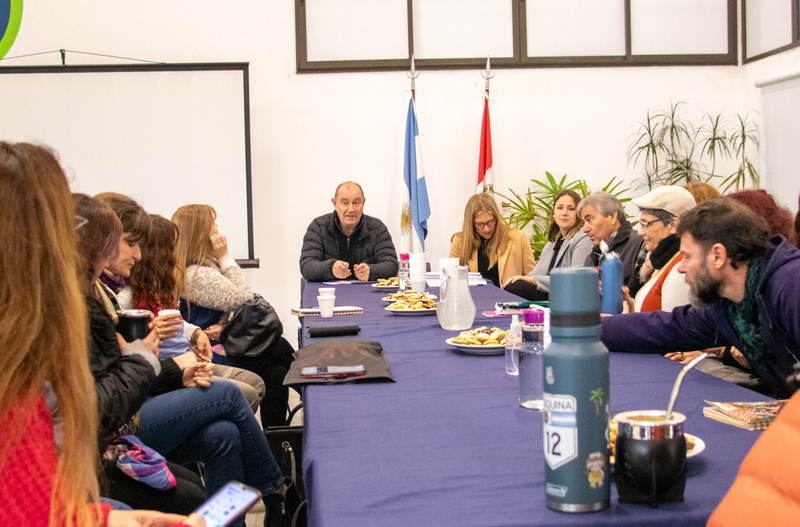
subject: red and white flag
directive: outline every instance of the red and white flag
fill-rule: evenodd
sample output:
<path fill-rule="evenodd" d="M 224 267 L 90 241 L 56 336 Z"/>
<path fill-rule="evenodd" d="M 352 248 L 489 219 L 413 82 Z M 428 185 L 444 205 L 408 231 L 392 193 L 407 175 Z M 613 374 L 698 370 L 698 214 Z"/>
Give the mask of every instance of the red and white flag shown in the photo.
<path fill-rule="evenodd" d="M 493 163 L 492 156 L 491 128 L 490 121 L 488 92 L 484 95 L 484 104 L 481 131 L 478 177 L 476 193 L 487 192 L 493 192 L 493 182 L 492 167 Z"/>

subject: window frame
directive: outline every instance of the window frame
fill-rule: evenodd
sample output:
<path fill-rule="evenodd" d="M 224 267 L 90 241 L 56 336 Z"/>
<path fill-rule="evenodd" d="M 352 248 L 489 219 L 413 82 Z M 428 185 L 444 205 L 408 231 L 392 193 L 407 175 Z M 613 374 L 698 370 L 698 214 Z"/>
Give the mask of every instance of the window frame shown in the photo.
<path fill-rule="evenodd" d="M 683 66 L 738 65 L 738 48 L 737 33 L 739 13 L 736 0 L 726 0 L 728 15 L 728 52 L 723 54 L 686 54 L 632 55 L 631 0 L 624 0 L 625 26 L 625 55 L 592 56 L 527 57 L 527 6 L 525 0 L 509 0 L 512 5 L 513 57 L 491 57 L 491 67 L 505 69 L 574 67 Z M 307 57 L 307 42 L 305 0 L 295 0 L 296 50 L 297 73 L 404 71 L 410 68 L 410 58 L 414 53 L 413 0 L 407 0 L 408 59 L 320 61 L 309 61 Z M 469 69 L 484 69 L 486 64 L 486 57 L 476 58 L 423 59 L 415 58 L 415 69 L 438 70 Z M 795 18 L 794 35 L 798 31 Z M 792 0 L 794 7 L 800 0 Z"/>
<path fill-rule="evenodd" d="M 746 4 L 747 0 L 741 0 L 741 17 L 742 21 L 741 28 L 742 63 L 746 64 L 790 50 L 800 46 L 800 0 L 791 0 L 792 20 L 792 42 L 783 46 L 773 49 L 751 57 L 747 57 L 747 34 L 746 30 L 747 24 L 747 15 Z"/>

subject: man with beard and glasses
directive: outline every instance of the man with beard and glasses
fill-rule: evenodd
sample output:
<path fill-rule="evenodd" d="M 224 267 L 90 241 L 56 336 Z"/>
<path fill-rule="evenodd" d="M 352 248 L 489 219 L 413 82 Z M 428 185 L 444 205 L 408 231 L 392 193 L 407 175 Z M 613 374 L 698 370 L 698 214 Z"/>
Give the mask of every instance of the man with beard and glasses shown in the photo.
<path fill-rule="evenodd" d="M 746 358 L 752 370 L 764 383 L 770 395 L 786 399 L 795 390 L 785 382 L 800 356 L 800 251 L 781 236 L 768 237 L 769 229 L 766 221 L 747 207 L 731 199 L 722 198 L 703 203 L 681 215 L 678 231 L 683 259 L 677 269 L 685 275 L 690 288 L 692 305 L 677 307 L 671 312 L 659 311 L 603 317 L 602 340 L 611 351 L 650 353 L 680 352 L 722 346 L 735 346 Z"/>

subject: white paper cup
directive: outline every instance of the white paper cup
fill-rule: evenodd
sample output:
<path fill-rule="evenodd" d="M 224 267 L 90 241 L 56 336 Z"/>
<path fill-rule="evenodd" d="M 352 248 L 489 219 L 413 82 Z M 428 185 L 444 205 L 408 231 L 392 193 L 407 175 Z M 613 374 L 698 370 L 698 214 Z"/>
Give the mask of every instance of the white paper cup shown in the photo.
<path fill-rule="evenodd" d="M 418 293 L 424 293 L 426 286 L 426 281 L 424 278 L 421 280 L 415 280 L 411 279 L 409 283 L 412 290 Z"/>
<path fill-rule="evenodd" d="M 334 312 L 335 300 L 335 296 L 321 296 L 321 295 L 317 297 L 318 303 L 320 310 L 320 316 L 323 318 L 329 318 L 333 316 Z"/>
<path fill-rule="evenodd" d="M 459 264 L 459 258 L 439 258 L 439 267 L 438 271 L 441 273 L 443 269 L 447 267 L 458 266 Z"/>
<path fill-rule="evenodd" d="M 324 288 L 319 288 L 318 292 L 319 296 L 335 296 L 335 287 L 322 287 Z"/>

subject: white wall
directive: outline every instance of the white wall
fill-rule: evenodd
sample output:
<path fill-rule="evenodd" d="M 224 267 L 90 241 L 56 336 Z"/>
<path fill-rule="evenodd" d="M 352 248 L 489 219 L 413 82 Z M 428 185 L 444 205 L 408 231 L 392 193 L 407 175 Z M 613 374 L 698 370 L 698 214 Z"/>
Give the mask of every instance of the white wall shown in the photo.
<path fill-rule="evenodd" d="M 180 0 L 122 3 L 70 0 L 56 3 L 26 2 L 19 36 L 8 56 L 64 49 L 168 62 L 248 61 L 251 65 L 251 126 L 256 257 L 261 259 L 261 269 L 245 271 L 252 286 L 275 305 L 293 342 L 295 321 L 288 311 L 299 303 L 299 253 L 306 226 L 315 216 L 331 210 L 330 199 L 337 183 L 350 178 L 361 183 L 366 191 L 366 213 L 382 218 L 398 240 L 399 198 L 402 170 L 404 128 L 410 84 L 404 72 L 297 75 L 295 69 L 294 7 L 292 2 Z M 491 93 L 495 189 L 525 191 L 531 178 L 542 178 L 545 171 L 586 179 L 596 189 L 616 174 L 632 184 L 637 176 L 627 164 L 626 143 L 649 108 L 667 108 L 671 102 L 684 101 L 687 116 L 721 112 L 732 114 L 758 110 L 759 98 L 750 76 L 768 75 L 764 68 L 712 67 L 603 68 L 497 70 Z M 483 82 L 478 71 L 423 71 L 417 81 L 418 114 L 432 213 L 427 249 L 431 261 L 447 255 L 450 235 L 461 225 L 464 204 L 472 193 L 476 179 Z M 13 65 L 59 63 L 58 54 L 6 62 Z M 100 59 L 79 60 L 77 55 L 67 54 L 70 63 L 96 62 Z"/>

